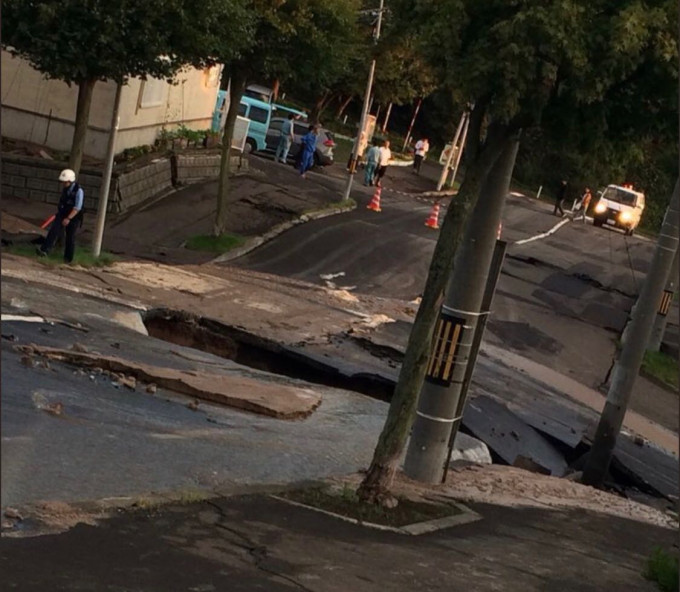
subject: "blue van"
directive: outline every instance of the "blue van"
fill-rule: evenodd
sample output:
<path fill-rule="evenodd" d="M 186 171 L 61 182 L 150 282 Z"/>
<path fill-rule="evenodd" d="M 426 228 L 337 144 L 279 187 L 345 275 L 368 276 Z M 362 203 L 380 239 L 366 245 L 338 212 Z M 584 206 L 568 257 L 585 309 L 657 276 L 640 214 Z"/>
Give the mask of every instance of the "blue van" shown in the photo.
<path fill-rule="evenodd" d="M 267 133 L 273 114 L 283 115 L 291 112 L 303 120 L 307 118 L 307 114 L 292 108 L 281 105 L 269 103 L 253 97 L 244 95 L 240 101 L 238 115 L 249 119 L 250 123 L 246 140 L 246 152 L 264 151 L 267 146 Z M 219 90 L 215 111 L 213 115 L 212 131 L 220 131 L 222 113 L 226 106 L 228 99 L 228 91 Z"/>
<path fill-rule="evenodd" d="M 271 104 L 265 102 L 248 96 L 243 96 L 239 105 L 238 115 L 249 119 L 250 123 L 248 133 L 246 140 L 246 152 L 261 151 L 266 148 L 266 134 L 272 114 L 272 108 Z M 228 91 L 219 90 L 216 106 L 213 116 L 212 125 L 212 131 L 220 131 L 222 114 L 228 102 Z"/>

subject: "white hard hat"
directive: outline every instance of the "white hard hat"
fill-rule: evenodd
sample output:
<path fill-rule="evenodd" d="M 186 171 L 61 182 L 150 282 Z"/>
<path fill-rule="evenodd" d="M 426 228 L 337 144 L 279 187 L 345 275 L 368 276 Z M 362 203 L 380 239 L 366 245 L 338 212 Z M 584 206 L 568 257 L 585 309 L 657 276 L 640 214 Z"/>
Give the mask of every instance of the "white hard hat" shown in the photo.
<path fill-rule="evenodd" d="M 69 169 L 66 169 L 62 170 L 59 176 L 59 181 L 62 182 L 75 182 L 76 178 L 75 172 L 73 170 Z"/>

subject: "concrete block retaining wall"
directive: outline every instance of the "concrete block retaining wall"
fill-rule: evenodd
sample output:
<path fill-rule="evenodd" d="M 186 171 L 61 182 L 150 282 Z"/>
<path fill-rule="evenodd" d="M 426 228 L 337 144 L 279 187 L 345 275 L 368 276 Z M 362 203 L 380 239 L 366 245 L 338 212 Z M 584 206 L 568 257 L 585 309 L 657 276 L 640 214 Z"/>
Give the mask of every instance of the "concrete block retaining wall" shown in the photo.
<path fill-rule="evenodd" d="M 107 210 L 113 213 L 122 213 L 135 206 L 168 191 L 174 186 L 195 183 L 217 177 L 219 173 L 220 154 L 178 154 L 130 171 L 121 170 L 114 171 Z M 1 187 L 4 196 L 28 199 L 53 204 L 58 202 L 60 194 L 60 186 L 57 180 L 60 171 L 66 167 L 65 163 L 33 157 L 2 154 Z M 78 180 L 85 191 L 85 211 L 96 211 L 101 188 L 102 170 L 82 168 Z M 248 168 L 248 160 L 232 156 L 232 170 L 242 172 Z"/>
<path fill-rule="evenodd" d="M 194 183 L 219 176 L 221 154 L 211 154 L 207 155 L 195 154 L 177 154 L 175 157 L 175 183 L 181 185 Z M 231 156 L 231 170 L 242 172 L 248 169 L 248 161 L 237 156 Z"/>

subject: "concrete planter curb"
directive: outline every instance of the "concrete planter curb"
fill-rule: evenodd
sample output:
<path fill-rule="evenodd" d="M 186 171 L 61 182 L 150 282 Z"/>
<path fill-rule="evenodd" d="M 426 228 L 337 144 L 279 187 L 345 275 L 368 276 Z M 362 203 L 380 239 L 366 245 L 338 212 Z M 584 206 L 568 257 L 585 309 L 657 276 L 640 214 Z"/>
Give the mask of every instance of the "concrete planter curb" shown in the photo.
<path fill-rule="evenodd" d="M 243 246 L 223 254 L 214 259 L 208 263 L 212 264 L 224 263 L 231 261 L 247 254 L 264 244 L 272 240 L 284 232 L 296 226 L 310 221 L 322 219 L 331 216 L 346 213 L 352 211 L 358 206 L 355 202 L 354 204 L 338 208 L 328 208 L 307 213 L 300 216 L 294 219 L 275 226 L 265 234 L 249 239 Z"/>
<path fill-rule="evenodd" d="M 357 519 L 332 512 L 275 495 L 269 496 L 278 501 L 319 513 L 357 525 L 378 530 L 397 533 L 398 534 L 416 536 L 436 531 L 442 529 L 478 521 L 482 519 L 482 516 L 472 510 L 461 504 L 450 500 L 448 503 L 457 508 L 461 513 L 446 517 L 407 525 L 400 527 L 396 527 L 360 521 Z"/>

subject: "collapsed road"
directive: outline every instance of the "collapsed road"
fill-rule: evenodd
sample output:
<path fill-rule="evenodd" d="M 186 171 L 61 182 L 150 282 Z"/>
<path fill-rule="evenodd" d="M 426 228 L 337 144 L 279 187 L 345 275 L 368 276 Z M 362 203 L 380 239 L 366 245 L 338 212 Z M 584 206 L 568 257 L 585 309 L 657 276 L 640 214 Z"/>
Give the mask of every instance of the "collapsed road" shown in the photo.
<path fill-rule="evenodd" d="M 107 319 L 139 317 L 133 309 L 63 289 L 33 284 L 27 292 L 22 280 L 6 279 L 2 312 L 58 318 L 69 324 L 49 325 L 16 321 L 3 324 L 3 333 L 17 340 L 3 339 L 3 363 L 17 371 L 3 374 L 3 461 L 3 498 L 30 500 L 50 498 L 92 499 L 114 495 L 128 495 L 141 490 L 220 485 L 249 482 L 282 482 L 349 473 L 367 466 L 385 416 L 389 387 L 395 380 L 410 324 L 406 321 L 346 322 L 335 321 L 329 333 L 285 339 L 262 336 L 241 322 L 235 327 L 213 317 L 168 309 L 144 311 L 146 326 L 132 321 L 129 329 Z M 161 388 L 156 395 L 111 388 L 110 384 L 55 361 L 50 370 L 23 368 L 15 345 L 36 345 L 68 350 L 81 341 L 89 351 L 121 356 L 126 352 L 141 363 L 153 356 L 157 365 L 214 369 L 219 364 L 247 377 L 314 388 L 323 402 L 308 418 L 291 423 L 206 403 L 194 410 L 175 394 Z M 496 426 L 494 439 L 478 428 L 476 434 L 489 445 L 494 461 L 557 474 L 578 469 L 578 461 L 587 450 L 596 410 L 506 363 L 491 345 L 482 349 L 471 394 L 473 404 L 483 396 L 504 406 L 504 417 L 512 417 L 513 427 Z M 644 441 L 624 434 L 621 439 L 631 441 L 625 453 L 616 456 L 626 471 L 613 467 L 611 484 L 624 494 L 657 505 L 660 494 L 672 499 L 677 487 L 677 473 L 667 471 L 673 456 Z M 43 448 L 55 451 L 49 465 L 42 463 L 38 454 Z M 62 414 L 35 413 L 60 402 Z M 264 286 L 258 285 L 257 305 L 266 303 Z M 194 309 L 207 308 L 210 296 L 202 296 Z M 283 298 L 271 318 L 282 315 Z M 550 463 L 535 447 L 550 452 Z M 261 365 L 244 367 L 248 359 Z M 352 381 L 364 385 L 356 393 Z M 357 312 L 344 317 L 363 319 Z M 476 433 L 464 422 L 464 432 Z M 69 271 L 71 285 L 78 276 Z M 183 342 L 172 344 L 173 335 Z M 288 285 L 291 296 L 296 286 Z"/>

